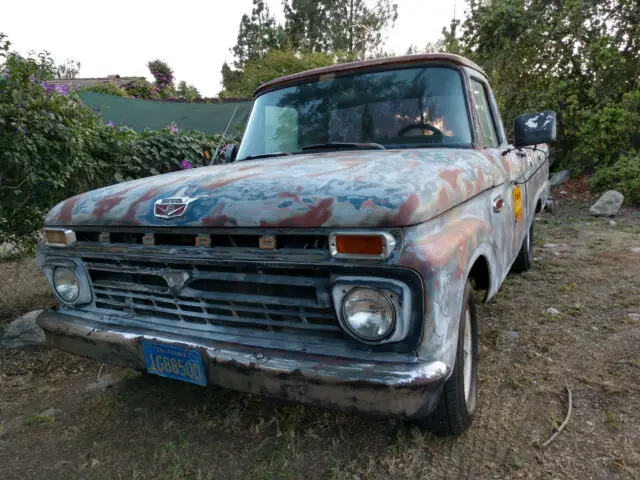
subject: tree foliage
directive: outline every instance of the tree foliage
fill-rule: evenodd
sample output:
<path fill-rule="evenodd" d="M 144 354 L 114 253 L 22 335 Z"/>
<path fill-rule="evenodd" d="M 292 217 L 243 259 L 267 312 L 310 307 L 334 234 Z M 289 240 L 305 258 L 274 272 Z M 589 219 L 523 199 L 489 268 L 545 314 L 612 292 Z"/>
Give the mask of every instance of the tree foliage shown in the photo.
<path fill-rule="evenodd" d="M 272 79 L 302 71 L 333 64 L 335 60 L 332 55 L 319 52 L 299 53 L 292 50 L 272 50 L 263 56 L 254 58 L 247 62 L 241 75 L 237 76 L 233 82 L 228 82 L 222 94 L 232 97 L 250 97 L 255 89 L 260 85 Z"/>
<path fill-rule="evenodd" d="M 242 69 L 247 61 L 263 56 L 272 49 L 280 49 L 285 47 L 285 41 L 283 27 L 277 24 L 276 20 L 263 0 L 253 0 L 253 6 L 251 15 L 244 14 L 240 23 L 236 44 L 232 49 L 235 59 L 234 66 L 238 69 Z"/>
<path fill-rule="evenodd" d="M 285 22 L 285 31 L 291 46 L 295 49 L 329 53 L 346 52 L 348 56 L 353 58 L 364 57 L 367 51 L 379 49 L 383 41 L 383 34 L 386 28 L 393 26 L 397 18 L 397 5 L 389 0 L 378 0 L 372 8 L 363 0 L 290 0 L 284 2 Z"/>
<path fill-rule="evenodd" d="M 380 52 L 383 41 L 384 31 L 395 23 L 397 16 L 397 5 L 390 0 L 379 0 L 371 7 L 363 0 L 283 0 L 285 21 L 283 25 L 279 25 L 262 0 L 254 0 L 251 15 L 244 15 L 241 21 L 236 45 L 232 48 L 235 58 L 233 69 L 226 63 L 222 66 L 223 88 L 221 96 L 240 96 L 241 92 L 251 92 L 257 85 L 255 79 L 270 80 L 269 72 L 277 76 L 300 71 L 291 69 L 309 64 L 326 64 L 329 57 L 334 57 L 331 62 L 364 58 L 368 52 Z M 267 66 L 265 59 L 274 51 L 283 51 L 283 55 L 275 54 L 269 57 L 278 61 L 279 65 L 273 68 Z M 248 65 L 252 69 L 248 78 L 244 79 Z"/>
<path fill-rule="evenodd" d="M 544 109 L 556 110 L 559 120 L 559 139 L 556 150 L 562 163 L 577 172 L 591 172 L 614 164 L 622 153 L 638 146 L 637 123 L 640 116 L 640 3 L 635 0 L 470 0 L 467 15 L 461 25 L 454 23 L 444 31 L 444 45 L 447 50 L 468 56 L 484 67 L 489 76 L 508 128 L 517 114 Z"/>

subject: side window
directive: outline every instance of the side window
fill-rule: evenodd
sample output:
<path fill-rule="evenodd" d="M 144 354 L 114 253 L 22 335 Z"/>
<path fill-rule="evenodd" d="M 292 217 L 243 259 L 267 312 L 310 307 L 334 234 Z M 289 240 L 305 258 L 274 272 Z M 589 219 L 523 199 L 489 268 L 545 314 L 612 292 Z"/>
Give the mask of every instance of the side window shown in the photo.
<path fill-rule="evenodd" d="M 489 148 L 494 148 L 499 146 L 499 142 L 491 114 L 490 108 L 485 89 L 482 83 L 472 79 L 471 78 L 470 83 L 475 106 L 480 125 L 481 130 L 484 138 L 485 146 Z"/>

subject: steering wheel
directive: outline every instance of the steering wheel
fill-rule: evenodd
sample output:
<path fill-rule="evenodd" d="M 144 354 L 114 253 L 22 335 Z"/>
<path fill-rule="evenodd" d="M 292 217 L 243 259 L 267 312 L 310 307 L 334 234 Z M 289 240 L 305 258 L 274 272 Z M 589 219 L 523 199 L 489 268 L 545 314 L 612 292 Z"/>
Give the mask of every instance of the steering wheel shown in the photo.
<path fill-rule="evenodd" d="M 409 130 L 419 129 L 431 131 L 434 135 L 443 136 L 443 132 L 434 126 L 430 124 L 426 123 L 417 123 L 413 124 L 410 124 L 402 128 L 397 134 L 397 136 L 402 136 L 406 134 Z"/>

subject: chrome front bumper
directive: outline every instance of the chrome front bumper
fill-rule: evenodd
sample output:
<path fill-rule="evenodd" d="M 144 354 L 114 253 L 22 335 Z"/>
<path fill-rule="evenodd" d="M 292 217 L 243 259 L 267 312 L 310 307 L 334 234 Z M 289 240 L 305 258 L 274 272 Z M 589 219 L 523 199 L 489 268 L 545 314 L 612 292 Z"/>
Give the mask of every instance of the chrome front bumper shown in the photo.
<path fill-rule="evenodd" d="M 201 351 L 209 383 L 240 391 L 330 408 L 396 417 L 411 418 L 425 416 L 434 409 L 440 396 L 442 386 L 450 371 L 443 362 L 407 363 L 364 362 L 351 359 L 272 349 L 263 349 L 227 342 L 220 342 L 180 336 L 144 329 L 107 324 L 55 311 L 44 311 L 37 320 L 46 333 L 48 345 L 61 350 L 91 358 L 104 363 L 146 371 L 141 339 L 156 340 L 160 342 L 188 345 Z"/>

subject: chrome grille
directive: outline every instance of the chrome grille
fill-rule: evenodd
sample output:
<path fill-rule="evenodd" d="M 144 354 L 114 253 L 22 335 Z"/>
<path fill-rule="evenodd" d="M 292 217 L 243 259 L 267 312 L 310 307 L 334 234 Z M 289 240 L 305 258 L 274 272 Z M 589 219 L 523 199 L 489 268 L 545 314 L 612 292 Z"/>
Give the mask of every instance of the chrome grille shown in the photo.
<path fill-rule="evenodd" d="M 320 270 L 246 266 L 219 266 L 177 263 L 83 258 L 92 281 L 95 297 L 95 307 L 98 311 L 134 315 L 151 324 L 182 326 L 197 330 L 227 327 L 277 333 L 307 333 L 316 336 L 343 338 L 330 298 L 328 273 Z"/>

